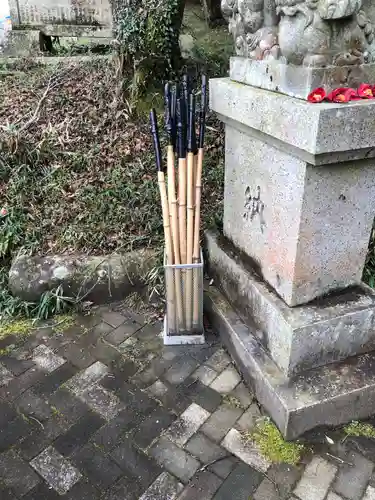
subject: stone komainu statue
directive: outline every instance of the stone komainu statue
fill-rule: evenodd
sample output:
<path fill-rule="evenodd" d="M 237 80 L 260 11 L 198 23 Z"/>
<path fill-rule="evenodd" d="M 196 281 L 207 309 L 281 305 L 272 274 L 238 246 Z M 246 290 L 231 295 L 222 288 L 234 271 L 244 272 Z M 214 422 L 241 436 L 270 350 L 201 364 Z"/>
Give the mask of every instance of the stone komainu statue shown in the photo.
<path fill-rule="evenodd" d="M 339 66 L 356 65 L 372 61 L 371 49 L 374 42 L 374 28 L 362 7 L 363 0 L 222 0 L 222 11 L 229 24 L 229 29 L 235 39 L 236 54 L 258 60 L 267 59 L 279 59 L 287 63 L 310 66 L 323 66 L 334 65 Z"/>

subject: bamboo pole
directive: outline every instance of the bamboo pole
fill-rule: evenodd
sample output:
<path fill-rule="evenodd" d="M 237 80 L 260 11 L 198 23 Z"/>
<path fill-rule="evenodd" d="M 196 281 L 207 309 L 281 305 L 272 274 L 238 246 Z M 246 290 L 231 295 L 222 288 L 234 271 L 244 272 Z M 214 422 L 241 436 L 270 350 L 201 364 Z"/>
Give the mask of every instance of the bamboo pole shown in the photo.
<path fill-rule="evenodd" d="M 201 208 L 202 178 L 204 151 L 204 139 L 207 99 L 206 87 L 207 85 L 206 76 L 202 74 L 201 105 L 199 121 L 199 139 L 195 188 L 195 208 L 194 231 L 194 237 L 193 260 L 194 263 L 199 263 L 201 258 L 200 251 L 200 230 Z M 200 302 L 199 291 L 197 287 L 194 287 L 193 312 L 193 328 L 199 324 Z"/>
<path fill-rule="evenodd" d="M 178 161 L 178 206 L 179 210 L 178 214 L 179 222 L 179 237 L 181 261 L 182 264 L 186 264 L 187 241 L 186 226 L 187 186 L 187 174 L 186 151 L 184 133 L 182 104 L 180 98 L 177 101 L 177 135 Z"/>
<path fill-rule="evenodd" d="M 174 158 L 173 145 L 168 146 L 167 156 L 170 167 L 170 178 L 168 178 L 168 194 L 171 219 L 171 230 L 172 236 L 174 264 L 181 265 L 179 237 L 179 231 L 178 212 L 175 185 L 175 177 Z M 179 331 L 184 330 L 185 328 L 183 311 L 182 288 L 181 272 L 180 269 L 174 269 L 174 282 L 176 298 L 177 329 Z"/>
<path fill-rule="evenodd" d="M 168 200 L 169 204 L 169 211 L 172 239 L 174 262 L 176 264 L 180 264 L 180 253 L 178 237 L 177 203 L 176 194 L 175 164 L 173 138 L 173 128 L 171 108 L 171 98 L 169 84 L 168 82 L 165 87 L 165 128 L 168 136 L 167 157 Z"/>
<path fill-rule="evenodd" d="M 167 155 L 168 195 L 169 209 L 173 254 L 173 264 L 177 265 L 181 264 L 179 239 L 178 216 L 177 200 L 176 195 L 175 162 L 174 149 L 174 129 L 172 121 L 170 90 L 168 82 L 165 87 L 165 126 L 168 138 Z M 175 298 L 176 308 L 177 331 L 184 330 L 183 308 L 181 274 L 180 268 L 167 271 L 173 274 L 174 278 Z"/>
<path fill-rule="evenodd" d="M 156 164 L 158 172 L 158 181 L 161 201 L 163 222 L 165 243 L 166 255 L 168 264 L 173 264 L 173 256 L 171 232 L 168 201 L 167 192 L 164 173 L 162 167 L 161 151 L 158 131 L 157 120 L 155 109 L 150 112 L 151 130 L 153 137 Z M 167 281 L 166 285 L 167 293 L 167 308 L 168 328 L 175 331 L 175 312 L 173 286 L 173 274 L 167 271 Z"/>
<path fill-rule="evenodd" d="M 195 102 L 194 95 L 190 93 L 189 100 L 189 112 L 188 135 L 187 173 L 187 249 L 186 264 L 193 264 L 194 221 L 194 152 L 196 148 L 194 115 L 195 111 Z M 193 269 L 187 269 L 186 286 L 186 294 L 185 298 L 186 308 L 186 324 L 188 332 L 191 332 L 192 328 L 193 298 Z"/>

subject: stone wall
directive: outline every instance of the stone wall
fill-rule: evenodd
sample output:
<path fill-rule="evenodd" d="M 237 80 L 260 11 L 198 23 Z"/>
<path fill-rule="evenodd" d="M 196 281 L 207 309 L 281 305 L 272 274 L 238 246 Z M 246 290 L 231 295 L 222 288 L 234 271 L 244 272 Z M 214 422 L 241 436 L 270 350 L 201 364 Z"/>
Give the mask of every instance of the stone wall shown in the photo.
<path fill-rule="evenodd" d="M 112 24 L 112 16 L 110 0 L 10 0 L 10 9 L 13 28 L 21 27 L 24 29 L 41 29 L 49 34 L 64 36 L 64 34 L 82 36 L 82 28 L 87 28 L 88 34 L 105 29 L 111 28 Z M 79 33 L 74 33 L 79 26 Z"/>

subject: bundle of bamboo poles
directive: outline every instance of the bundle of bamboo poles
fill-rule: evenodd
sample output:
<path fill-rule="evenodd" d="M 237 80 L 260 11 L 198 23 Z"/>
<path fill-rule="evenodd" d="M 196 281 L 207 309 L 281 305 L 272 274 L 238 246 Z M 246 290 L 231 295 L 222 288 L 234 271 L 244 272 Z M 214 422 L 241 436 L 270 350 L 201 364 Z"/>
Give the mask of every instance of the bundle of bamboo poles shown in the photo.
<path fill-rule="evenodd" d="M 195 332 L 201 321 L 200 317 L 202 309 L 199 278 L 195 265 L 201 263 L 200 236 L 202 174 L 204 155 L 204 139 L 207 99 L 206 76 L 202 75 L 199 117 L 199 132 L 197 145 L 196 116 L 196 102 L 195 93 L 190 90 L 187 76 L 183 77 L 182 84 L 171 87 L 168 82 L 165 86 L 165 128 L 168 140 L 167 151 L 167 184 L 165 179 L 156 113 L 154 109 L 150 112 L 150 116 L 162 209 L 165 241 L 166 267 L 174 270 L 166 273 L 166 284 L 168 329 L 172 332 L 189 334 Z"/>

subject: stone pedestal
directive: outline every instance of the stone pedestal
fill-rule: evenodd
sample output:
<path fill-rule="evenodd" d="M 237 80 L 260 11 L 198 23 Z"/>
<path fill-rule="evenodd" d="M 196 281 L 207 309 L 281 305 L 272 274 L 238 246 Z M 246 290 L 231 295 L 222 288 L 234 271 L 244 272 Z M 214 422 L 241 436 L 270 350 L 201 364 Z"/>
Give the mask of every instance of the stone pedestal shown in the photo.
<path fill-rule="evenodd" d="M 230 59 L 230 76 L 231 80 L 264 89 L 276 91 L 291 96 L 306 100 L 309 94 L 317 88 L 324 87 L 328 92 L 339 87 L 345 87 L 358 88 L 361 83 L 367 82 L 371 83 L 375 82 L 375 63 L 346 66 L 330 66 L 320 67 L 298 66 L 290 64 L 277 60 L 268 59 L 264 60 L 256 60 L 244 57 L 235 56 Z"/>
<path fill-rule="evenodd" d="M 211 106 L 226 124 L 226 165 L 224 215 L 224 233 L 239 248 L 252 258 L 260 274 L 290 306 L 302 304 L 335 290 L 360 283 L 375 211 L 375 161 L 370 158 L 375 152 L 374 146 L 375 106 L 374 101 L 356 102 L 350 105 L 329 104 L 315 105 L 282 95 L 223 79 L 211 81 Z"/>
<path fill-rule="evenodd" d="M 375 103 L 371 101 L 354 102 L 347 105 L 324 104 L 315 105 L 287 96 L 224 79 L 211 80 L 210 91 L 210 105 L 226 125 L 226 167 L 224 211 L 224 240 L 219 240 L 213 235 L 206 237 L 210 271 L 233 309 L 232 316 L 242 333 L 259 350 L 249 349 L 240 353 L 242 341 L 231 342 L 237 334 L 227 326 L 228 308 L 221 299 L 210 308 L 215 324 L 221 326 L 235 360 L 246 358 L 241 367 L 248 379 L 253 379 L 254 367 L 263 383 L 257 393 L 260 400 L 272 389 L 274 404 L 265 405 L 286 436 L 293 437 L 315 425 L 336 424 L 375 413 L 375 403 L 366 396 L 369 385 L 374 388 L 375 373 L 360 372 L 363 359 L 374 359 L 366 369 L 375 364 L 375 355 L 359 356 L 375 349 L 375 294 L 361 280 L 375 209 Z M 300 423 L 294 428 L 289 418 L 290 398 L 282 394 L 281 386 L 296 390 L 303 382 L 305 390 L 297 396 Z M 300 417 L 313 402 L 319 418 L 314 421 Z M 325 377 L 328 372 L 334 375 L 329 394 L 315 384 L 327 384 Z M 278 378 L 277 384 L 269 381 L 269 370 Z M 363 403 L 359 412 L 353 398 L 359 398 Z M 340 401 L 339 411 L 333 411 L 337 397 Z M 261 351 L 264 363 L 258 363 Z"/>

